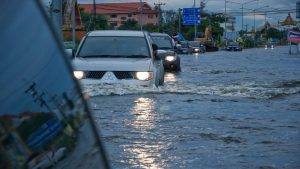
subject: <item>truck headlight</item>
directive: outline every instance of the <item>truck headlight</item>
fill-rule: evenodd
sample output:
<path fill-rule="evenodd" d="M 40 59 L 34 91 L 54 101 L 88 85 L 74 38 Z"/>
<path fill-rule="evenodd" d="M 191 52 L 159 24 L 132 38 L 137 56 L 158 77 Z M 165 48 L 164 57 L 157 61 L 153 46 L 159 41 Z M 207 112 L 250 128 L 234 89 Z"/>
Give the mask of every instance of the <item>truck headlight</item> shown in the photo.
<path fill-rule="evenodd" d="M 135 77 L 137 78 L 135 79 L 146 81 L 144 80 L 149 80 L 153 78 L 153 72 L 136 72 Z"/>
<path fill-rule="evenodd" d="M 82 71 L 74 71 L 73 73 L 76 78 L 80 80 L 81 79 L 84 77 L 84 72 Z"/>
<path fill-rule="evenodd" d="M 166 55 L 165 60 L 170 61 L 170 62 L 175 60 L 175 56 L 167 56 Z"/>

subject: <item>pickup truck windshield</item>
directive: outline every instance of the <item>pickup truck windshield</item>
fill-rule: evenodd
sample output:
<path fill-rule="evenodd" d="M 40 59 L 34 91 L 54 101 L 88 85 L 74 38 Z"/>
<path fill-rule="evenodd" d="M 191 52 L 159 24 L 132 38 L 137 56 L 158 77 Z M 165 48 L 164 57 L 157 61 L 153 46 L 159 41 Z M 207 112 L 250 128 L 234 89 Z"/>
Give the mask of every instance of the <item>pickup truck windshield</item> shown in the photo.
<path fill-rule="evenodd" d="M 152 36 L 152 38 L 153 42 L 157 45 L 159 49 L 173 49 L 172 43 L 171 39 L 165 36 Z"/>
<path fill-rule="evenodd" d="M 80 49 L 79 53 L 77 57 L 88 58 L 150 58 L 150 54 L 148 46 L 144 37 L 112 37 L 94 36 L 92 37 L 87 37 L 83 43 L 82 47 Z"/>

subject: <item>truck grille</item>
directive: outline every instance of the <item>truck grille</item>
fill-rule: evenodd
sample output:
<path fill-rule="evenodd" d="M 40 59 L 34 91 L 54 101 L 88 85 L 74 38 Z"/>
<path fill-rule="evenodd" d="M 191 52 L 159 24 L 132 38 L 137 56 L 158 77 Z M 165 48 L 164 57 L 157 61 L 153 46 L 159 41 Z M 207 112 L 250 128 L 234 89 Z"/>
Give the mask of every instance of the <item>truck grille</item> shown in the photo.
<path fill-rule="evenodd" d="M 115 71 L 113 72 L 117 79 L 133 79 L 133 76 L 131 72 L 125 71 Z"/>
<path fill-rule="evenodd" d="M 95 79 L 101 79 L 104 75 L 106 72 L 104 71 L 87 71 L 86 74 L 86 78 Z"/>
<path fill-rule="evenodd" d="M 101 79 L 104 75 L 107 72 L 105 71 L 87 71 L 85 72 L 86 74 L 85 78 L 90 79 Z M 113 73 L 117 79 L 121 80 L 122 79 L 133 79 L 133 75 L 132 72 L 126 71 L 114 71 Z"/>

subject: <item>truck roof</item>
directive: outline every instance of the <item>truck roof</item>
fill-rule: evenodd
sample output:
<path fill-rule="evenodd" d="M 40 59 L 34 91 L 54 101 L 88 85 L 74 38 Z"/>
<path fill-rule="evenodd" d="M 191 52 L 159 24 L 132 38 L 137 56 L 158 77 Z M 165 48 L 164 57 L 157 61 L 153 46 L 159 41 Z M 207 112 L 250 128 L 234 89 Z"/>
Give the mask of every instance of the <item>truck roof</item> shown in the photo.
<path fill-rule="evenodd" d="M 139 31 L 123 30 L 99 30 L 95 31 L 92 31 L 87 34 L 87 36 L 129 36 L 140 37 L 144 37 L 145 35 L 144 36 L 144 31 Z"/>

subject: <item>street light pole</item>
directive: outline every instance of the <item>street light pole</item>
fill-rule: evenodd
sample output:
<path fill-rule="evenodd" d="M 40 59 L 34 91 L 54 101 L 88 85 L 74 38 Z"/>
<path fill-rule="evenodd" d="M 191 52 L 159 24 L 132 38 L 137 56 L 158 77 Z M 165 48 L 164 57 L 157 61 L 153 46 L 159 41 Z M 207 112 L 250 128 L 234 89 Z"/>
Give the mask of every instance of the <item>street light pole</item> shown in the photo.
<path fill-rule="evenodd" d="M 255 1 L 260 1 L 258 0 L 251 0 L 247 2 L 243 3 L 236 2 L 232 1 L 226 0 L 225 3 L 226 1 L 232 3 L 239 4 L 243 7 L 241 8 L 242 10 L 242 25 L 241 29 L 244 30 L 243 27 L 244 27 L 244 23 L 243 19 L 244 15 L 244 10 L 243 12 L 244 8 L 244 5 Z M 226 9 L 226 2 L 225 4 L 225 11 Z"/>
<path fill-rule="evenodd" d="M 183 9 L 179 8 L 178 21 L 178 32 L 181 32 L 181 10 Z"/>
<path fill-rule="evenodd" d="M 194 8 L 194 40 L 196 37 L 197 28 L 196 23 L 196 11 L 195 0 L 194 1 L 194 6 L 193 4 Z"/>
<path fill-rule="evenodd" d="M 256 35 L 256 16 L 255 18 L 256 14 L 256 11 L 263 8 L 268 7 L 270 6 L 267 5 L 259 8 L 257 8 L 253 10 L 254 16 L 254 32 Z"/>
<path fill-rule="evenodd" d="M 161 28 L 159 28 L 162 22 L 162 14 L 161 5 L 165 5 L 165 3 L 160 2 L 160 0 L 157 2 L 159 3 L 154 3 L 154 5 L 158 7 L 159 13 L 159 20 L 158 33 L 160 30 L 159 29 Z"/>
<path fill-rule="evenodd" d="M 227 3 L 227 0 L 225 0 L 225 25 L 224 23 L 225 27 L 224 25 L 225 29 L 225 34 L 224 35 L 226 40 L 227 38 L 227 11 L 226 7 Z"/>
<path fill-rule="evenodd" d="M 93 0 L 93 21 L 92 26 L 93 24 L 93 30 L 96 30 L 96 4 L 95 0 Z"/>
<path fill-rule="evenodd" d="M 253 11 L 254 18 L 253 16 L 254 20 L 254 26 L 253 24 L 254 28 L 253 26 L 254 36 L 254 46 L 255 44 L 256 38 L 255 40 L 256 34 L 256 11 L 263 8 L 268 7 L 270 6 L 267 5 L 262 7 L 254 9 L 248 9 Z"/>
<path fill-rule="evenodd" d="M 142 32 L 143 30 L 143 25 L 142 21 L 143 11 L 143 5 L 142 0 L 140 0 L 140 15 L 139 19 L 140 23 L 140 28 Z"/>

